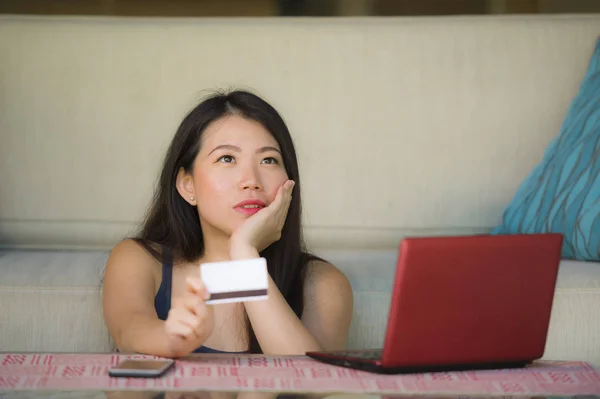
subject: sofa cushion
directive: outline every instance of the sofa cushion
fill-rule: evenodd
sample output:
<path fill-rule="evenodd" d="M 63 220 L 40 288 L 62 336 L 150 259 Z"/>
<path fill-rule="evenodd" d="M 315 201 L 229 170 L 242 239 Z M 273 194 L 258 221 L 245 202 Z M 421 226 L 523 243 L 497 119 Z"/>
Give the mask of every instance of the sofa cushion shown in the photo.
<path fill-rule="evenodd" d="M 106 352 L 114 349 L 102 318 L 101 279 L 108 252 L 104 251 L 0 251 L 0 269 L 2 276 L 0 283 L 0 351 L 98 352 Z M 546 359 L 588 360 L 600 365 L 600 299 L 600 263 L 573 261 L 562 261 L 560 267 L 545 355 Z M 319 250 L 318 254 L 341 269 L 350 280 L 354 293 L 354 313 L 350 333 L 349 348 L 377 348 L 383 344 L 397 257 L 396 250 Z"/>
<path fill-rule="evenodd" d="M 496 234 L 558 232 L 564 234 L 563 257 L 570 259 L 596 261 L 600 260 L 600 38 L 599 38 L 587 72 L 578 93 L 571 104 L 558 136 L 554 140 L 547 149 L 542 160 L 522 183 L 504 213 L 502 225 L 492 231 Z"/>
<path fill-rule="evenodd" d="M 0 269 L 2 276 L 0 283 L 0 351 L 100 352 L 112 351 L 113 346 L 103 320 L 102 313 L 101 280 L 109 252 L 97 251 L 46 251 L 22 250 L 20 251 L 0 251 Z"/>

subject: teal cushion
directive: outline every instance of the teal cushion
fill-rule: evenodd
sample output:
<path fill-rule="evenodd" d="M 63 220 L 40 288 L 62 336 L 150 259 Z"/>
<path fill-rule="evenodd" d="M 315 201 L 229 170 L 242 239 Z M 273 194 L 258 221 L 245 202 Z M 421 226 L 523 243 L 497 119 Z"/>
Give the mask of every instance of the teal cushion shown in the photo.
<path fill-rule="evenodd" d="M 557 136 L 546 150 L 542 160 L 518 188 L 514 197 L 504 211 L 501 225 L 492 230 L 492 234 L 544 233 L 549 232 L 564 234 L 563 258 L 590 261 L 600 261 L 600 38 L 599 38 L 583 81 L 569 108 L 565 119 Z"/>

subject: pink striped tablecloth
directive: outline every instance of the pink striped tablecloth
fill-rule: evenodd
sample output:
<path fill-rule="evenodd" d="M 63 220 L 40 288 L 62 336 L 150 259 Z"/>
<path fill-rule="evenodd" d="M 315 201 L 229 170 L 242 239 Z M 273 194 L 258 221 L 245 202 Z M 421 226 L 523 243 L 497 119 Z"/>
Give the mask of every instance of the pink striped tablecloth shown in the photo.
<path fill-rule="evenodd" d="M 161 378 L 112 378 L 108 376 L 108 368 L 127 358 L 147 359 L 151 356 L 116 354 L 61 354 L 5 353 L 0 355 L 0 390 L 108 390 L 247 391 L 254 390 L 274 392 L 337 393 L 367 393 L 383 395 L 535 396 L 564 396 L 600 394 L 600 371 L 585 362 L 540 361 L 524 369 L 495 370 L 397 375 L 381 375 L 323 364 L 303 356 L 291 357 L 280 356 L 272 357 L 253 355 L 240 356 L 218 355 L 198 355 L 177 360 L 175 367 Z"/>

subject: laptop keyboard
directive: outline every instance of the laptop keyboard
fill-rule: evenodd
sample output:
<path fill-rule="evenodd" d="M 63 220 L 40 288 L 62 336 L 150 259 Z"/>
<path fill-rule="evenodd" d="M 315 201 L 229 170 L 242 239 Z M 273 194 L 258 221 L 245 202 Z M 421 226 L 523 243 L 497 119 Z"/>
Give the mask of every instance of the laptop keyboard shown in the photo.
<path fill-rule="evenodd" d="M 346 357 L 358 358 L 363 359 L 374 360 L 381 359 L 382 355 L 382 350 L 374 350 L 370 351 L 356 351 L 338 352 L 335 354 L 340 355 Z"/>

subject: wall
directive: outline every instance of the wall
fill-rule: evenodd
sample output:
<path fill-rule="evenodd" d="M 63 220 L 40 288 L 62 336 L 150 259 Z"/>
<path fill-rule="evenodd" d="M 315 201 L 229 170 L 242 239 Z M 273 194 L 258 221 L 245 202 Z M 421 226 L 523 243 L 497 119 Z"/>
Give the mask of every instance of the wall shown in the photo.
<path fill-rule="evenodd" d="M 216 16 L 271 16 L 278 15 L 279 8 L 276 0 L 180 0 L 45 0 L 41 1 L 31 0 L 1 0 L 0 5 L 0 13 L 9 14 L 75 15 L 115 15 L 126 16 L 130 15 L 141 16 L 205 16 L 209 17 Z"/>
<path fill-rule="evenodd" d="M 580 13 L 584 12 L 589 13 L 600 13 L 600 1 L 594 0 L 537 0 L 539 12 L 546 13 Z"/>

